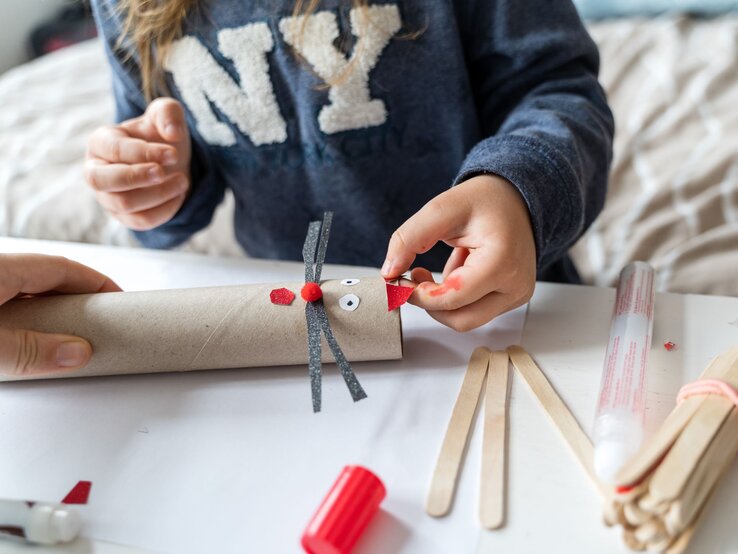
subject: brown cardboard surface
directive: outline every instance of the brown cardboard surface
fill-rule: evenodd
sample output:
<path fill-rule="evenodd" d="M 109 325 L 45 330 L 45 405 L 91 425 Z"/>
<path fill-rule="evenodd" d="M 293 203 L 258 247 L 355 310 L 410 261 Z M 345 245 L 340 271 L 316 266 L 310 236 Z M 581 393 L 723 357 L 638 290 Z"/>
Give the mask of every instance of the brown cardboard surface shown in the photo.
<path fill-rule="evenodd" d="M 87 367 L 77 371 L 25 377 L 0 377 L 0 380 L 35 379 L 249 367 L 307 364 L 307 341 L 305 303 L 300 296 L 301 281 L 223 287 L 42 297 L 14 300 L 0 307 L 0 327 L 29 329 L 38 331 L 71 334 L 86 338 L 93 345 L 93 358 Z M 382 278 L 369 277 L 352 286 L 341 285 L 340 280 L 322 281 L 323 299 L 335 336 L 349 361 L 389 360 L 402 358 L 402 339 L 399 309 L 388 313 L 385 284 Z M 285 286 L 297 295 L 290 306 L 271 304 L 269 291 Z M 357 295 L 361 302 L 354 312 L 345 311 L 339 305 L 339 298 L 350 293 Z M 324 338 L 322 355 L 324 363 L 334 361 Z"/>

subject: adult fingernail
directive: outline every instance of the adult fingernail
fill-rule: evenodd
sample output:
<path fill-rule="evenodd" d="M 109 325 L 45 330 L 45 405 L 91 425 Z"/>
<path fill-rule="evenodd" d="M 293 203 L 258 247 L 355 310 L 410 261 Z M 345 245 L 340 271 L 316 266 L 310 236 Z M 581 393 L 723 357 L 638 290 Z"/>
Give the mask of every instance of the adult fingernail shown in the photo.
<path fill-rule="evenodd" d="M 385 276 L 391 276 L 392 262 L 390 259 L 386 259 L 381 269 L 381 274 Z"/>
<path fill-rule="evenodd" d="M 56 358 L 57 366 L 66 368 L 73 367 L 77 367 L 82 365 L 86 362 L 89 355 L 89 347 L 84 343 L 80 341 L 69 341 L 61 344 L 57 347 Z"/>
<path fill-rule="evenodd" d="M 161 172 L 159 168 L 153 167 L 148 171 L 149 179 L 150 184 L 157 184 L 161 182 L 163 177 Z"/>
<path fill-rule="evenodd" d="M 162 162 L 164 166 L 172 166 L 177 164 L 177 156 L 175 152 L 171 151 L 166 151 L 162 158 Z"/>

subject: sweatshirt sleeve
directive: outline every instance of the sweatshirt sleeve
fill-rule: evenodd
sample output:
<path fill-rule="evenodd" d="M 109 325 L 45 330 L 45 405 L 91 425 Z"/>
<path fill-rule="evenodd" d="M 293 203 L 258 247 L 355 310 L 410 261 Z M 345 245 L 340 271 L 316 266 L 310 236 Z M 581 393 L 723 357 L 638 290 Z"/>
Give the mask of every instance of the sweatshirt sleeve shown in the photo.
<path fill-rule="evenodd" d="M 455 180 L 455 185 L 478 174 L 496 174 L 512 182 L 523 196 L 530 212 L 536 245 L 539 271 L 560 259 L 595 219 L 603 206 L 612 154 L 614 123 L 604 92 L 598 82 L 599 54 L 570 0 L 459 0 L 459 22 L 484 139 L 471 149 Z"/>
<path fill-rule="evenodd" d="M 140 243 L 149 248 L 171 248 L 184 242 L 192 235 L 207 226 L 212 219 L 215 210 L 224 197 L 224 186 L 218 177 L 205 141 L 195 132 L 195 126 L 188 115 L 187 120 L 192 142 L 191 183 L 190 195 L 178 212 L 170 221 L 149 231 L 131 231 Z M 140 116 L 146 111 L 147 103 L 142 92 L 138 55 L 125 42 L 121 45 L 119 40 L 122 30 L 122 22 L 118 12 L 116 0 L 93 0 L 92 5 L 96 23 L 112 73 L 112 86 L 118 123 Z"/>

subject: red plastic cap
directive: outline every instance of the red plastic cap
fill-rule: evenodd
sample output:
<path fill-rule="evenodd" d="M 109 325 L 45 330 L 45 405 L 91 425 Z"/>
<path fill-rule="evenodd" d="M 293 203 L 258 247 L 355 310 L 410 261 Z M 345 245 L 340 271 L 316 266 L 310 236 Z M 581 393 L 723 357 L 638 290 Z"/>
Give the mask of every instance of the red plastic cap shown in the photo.
<path fill-rule="evenodd" d="M 369 470 L 361 466 L 345 466 L 341 473 L 320 505 L 304 532 L 301 541 L 304 550 L 309 554 L 349 554 L 377 511 L 386 494 L 386 490 L 380 479 Z"/>

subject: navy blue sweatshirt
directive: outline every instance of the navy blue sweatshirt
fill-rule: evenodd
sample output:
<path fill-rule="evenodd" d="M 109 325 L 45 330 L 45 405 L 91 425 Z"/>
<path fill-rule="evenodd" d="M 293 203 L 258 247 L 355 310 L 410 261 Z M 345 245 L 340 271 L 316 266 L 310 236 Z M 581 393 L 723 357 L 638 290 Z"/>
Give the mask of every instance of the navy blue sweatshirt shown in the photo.
<path fill-rule="evenodd" d="M 372 2 L 366 12 L 338 0 L 324 0 L 317 12 L 304 21 L 292 20 L 292 0 L 209 0 L 188 16 L 183 38 L 175 43 L 164 63 L 167 88 L 185 107 L 193 148 L 191 195 L 172 220 L 158 228 L 135 234 L 144 245 L 156 248 L 173 247 L 208 225 L 227 188 L 234 192 L 236 237 L 248 255 L 299 261 L 307 224 L 329 209 L 335 212 L 328 262 L 380 266 L 392 232 L 429 200 L 458 182 L 480 174 L 496 174 L 509 180 L 521 191 L 531 214 L 540 276 L 566 280 L 576 278 L 566 252 L 602 209 L 612 148 L 613 119 L 598 79 L 599 57 L 570 0 L 413 0 Z M 112 66 L 118 122 L 139 116 L 146 110 L 136 56 L 120 45 L 121 21 L 115 10 L 118 0 L 93 0 L 96 18 Z M 443 244 L 418 259 L 418 265 L 440 271 L 450 250 Z"/>

